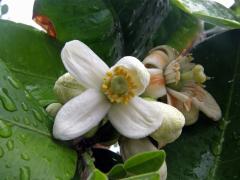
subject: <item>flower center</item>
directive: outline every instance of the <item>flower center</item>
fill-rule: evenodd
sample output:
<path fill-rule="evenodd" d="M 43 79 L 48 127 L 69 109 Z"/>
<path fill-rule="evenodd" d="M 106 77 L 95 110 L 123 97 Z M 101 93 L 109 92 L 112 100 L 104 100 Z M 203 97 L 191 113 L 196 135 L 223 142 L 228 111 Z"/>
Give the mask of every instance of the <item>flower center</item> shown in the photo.
<path fill-rule="evenodd" d="M 107 97 L 110 101 L 112 103 L 120 103 L 127 104 L 131 98 L 135 96 L 135 91 L 137 87 L 134 83 L 133 80 L 133 79 L 130 74 L 125 68 L 121 67 L 117 67 L 112 71 L 107 72 L 102 84 L 102 90 L 103 92 Z"/>

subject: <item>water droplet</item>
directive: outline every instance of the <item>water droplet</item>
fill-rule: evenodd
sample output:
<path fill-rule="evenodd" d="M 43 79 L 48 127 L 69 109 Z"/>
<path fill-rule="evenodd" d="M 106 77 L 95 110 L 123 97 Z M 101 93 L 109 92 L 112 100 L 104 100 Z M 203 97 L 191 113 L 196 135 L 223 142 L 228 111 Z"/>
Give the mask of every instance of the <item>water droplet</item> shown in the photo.
<path fill-rule="evenodd" d="M 20 87 L 20 85 L 13 77 L 9 76 L 7 78 L 10 83 L 14 88 L 19 89 Z"/>
<path fill-rule="evenodd" d="M 26 103 L 22 102 L 21 104 L 22 108 L 24 111 L 28 111 L 28 105 L 27 107 Z"/>
<path fill-rule="evenodd" d="M 32 98 L 29 92 L 28 91 L 24 91 L 25 95 L 27 99 L 32 99 Z"/>
<path fill-rule="evenodd" d="M 35 121 L 33 121 L 33 125 L 34 127 L 38 127 L 38 123 Z"/>
<path fill-rule="evenodd" d="M 25 116 L 24 120 L 23 120 L 26 125 L 30 125 L 30 120 L 26 117 Z"/>
<path fill-rule="evenodd" d="M 11 126 L 10 128 L 7 124 L 6 126 L 6 122 L 5 124 L 1 119 L 0 122 L 0 136 L 4 138 L 10 137 L 12 135 L 12 131 Z"/>
<path fill-rule="evenodd" d="M 34 109 L 33 112 L 34 117 L 40 122 L 43 122 L 43 119 L 41 115 L 38 111 Z"/>
<path fill-rule="evenodd" d="M 16 116 L 14 116 L 13 119 L 14 121 L 19 122 L 21 120 Z"/>
<path fill-rule="evenodd" d="M 12 112 L 12 111 L 16 111 L 16 106 L 11 98 L 8 96 L 7 91 L 6 89 L 1 88 L 0 91 L 0 97 L 2 101 L 3 105 L 5 109 Z"/>
<path fill-rule="evenodd" d="M 0 157 L 1 159 L 4 155 L 4 151 L 2 147 L 0 145 Z"/>
<path fill-rule="evenodd" d="M 26 142 L 26 135 L 22 134 L 19 136 L 19 141 L 23 143 L 24 145 Z"/>
<path fill-rule="evenodd" d="M 14 141 L 10 139 L 11 140 L 8 140 L 7 144 L 6 144 L 9 151 L 13 150 L 14 148 Z"/>
<path fill-rule="evenodd" d="M 26 153 L 22 153 L 21 156 L 22 159 L 28 161 L 30 160 L 30 158 Z"/>
<path fill-rule="evenodd" d="M 25 166 L 25 167 L 20 168 L 20 180 L 30 180 L 30 168 Z"/>

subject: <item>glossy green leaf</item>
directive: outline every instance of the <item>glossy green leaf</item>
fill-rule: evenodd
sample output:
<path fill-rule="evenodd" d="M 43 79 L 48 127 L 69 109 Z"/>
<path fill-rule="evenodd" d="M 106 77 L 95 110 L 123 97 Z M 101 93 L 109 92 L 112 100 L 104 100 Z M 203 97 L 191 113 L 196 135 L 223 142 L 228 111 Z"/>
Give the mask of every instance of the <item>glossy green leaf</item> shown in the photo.
<path fill-rule="evenodd" d="M 160 27 L 156 32 L 153 37 L 153 41 L 154 47 L 157 46 L 164 44 L 168 45 L 175 48 L 176 49 L 180 52 L 185 49 L 187 49 L 191 48 L 193 44 L 199 37 L 202 30 L 202 26 L 200 22 L 196 17 L 190 16 L 182 11 L 176 7 L 172 5 L 169 13 L 167 17 L 165 18 Z"/>
<path fill-rule="evenodd" d="M 0 58 L 3 59 L 10 69 L 14 74 L 25 86 L 28 91 L 43 105 L 49 104 L 51 102 L 56 101 L 53 92 L 53 86 L 56 80 L 59 76 L 65 72 L 65 71 L 60 58 L 60 52 L 62 45 L 53 39 L 49 37 L 44 33 L 34 29 L 34 28 L 24 25 L 15 23 L 8 21 L 0 20 Z"/>
<path fill-rule="evenodd" d="M 132 176 L 127 178 L 121 179 L 124 180 L 159 180 L 160 178 L 160 174 L 158 172 L 154 172 L 152 173 L 148 173 L 135 176 Z"/>
<path fill-rule="evenodd" d="M 126 0 L 122 1 L 116 0 L 110 0 L 120 20 L 121 25 L 123 33 L 124 43 L 124 47 L 125 55 L 132 55 L 138 57 L 142 57 L 148 50 L 152 48 L 152 35 L 160 26 L 162 21 L 166 16 L 168 12 L 168 4 L 169 4 L 168 0 Z"/>
<path fill-rule="evenodd" d="M 124 164 L 124 169 L 128 172 L 134 174 L 142 174 L 152 172 L 159 170 L 161 166 L 165 159 L 165 155 L 166 156 L 164 151 L 160 150 L 161 151 L 156 151 L 140 153 L 133 156 L 127 160 Z"/>
<path fill-rule="evenodd" d="M 240 154 L 240 116 L 239 112 L 240 104 L 240 52 L 240 30 L 233 30 L 215 36 L 203 42 L 194 48 L 192 52 L 195 59 L 195 62 L 200 63 L 204 66 L 206 74 L 214 79 L 207 81 L 207 89 L 215 98 L 219 104 L 223 112 L 223 118 L 220 122 L 216 123 L 202 115 L 200 117 L 197 123 L 192 126 L 184 128 L 183 132 L 179 139 L 166 147 L 168 171 L 168 180 L 182 179 L 187 180 L 203 180 L 207 179 L 216 180 L 239 179 L 240 175 L 240 168 L 239 164 Z"/>
<path fill-rule="evenodd" d="M 239 21 L 233 12 L 233 11 L 225 7 L 224 6 L 213 1 L 205 0 L 171 0 L 174 4 L 187 13 L 193 15 L 210 23 L 217 24 L 215 25 L 225 26 L 233 28 L 238 28 L 240 27 L 240 23 Z"/>
<path fill-rule="evenodd" d="M 127 173 L 124 168 L 123 164 L 118 164 L 114 166 L 108 173 L 108 177 L 111 179 L 117 179 L 124 178 L 127 174 Z"/>
<path fill-rule="evenodd" d="M 115 60 L 122 56 L 122 48 L 121 35 L 118 30 L 118 21 L 114 17 L 111 11 L 105 3 L 101 0 L 70 0 L 66 1 L 60 0 L 36 0 L 34 5 L 33 18 L 46 29 L 48 29 L 52 35 L 62 42 L 66 42 L 71 40 L 76 39 L 80 40 L 85 43 L 93 49 L 96 54 L 97 54 L 105 61 L 111 66 Z"/>
<path fill-rule="evenodd" d="M 107 176 L 103 173 L 97 169 L 95 169 L 88 178 L 88 180 L 108 180 Z"/>
<path fill-rule="evenodd" d="M 36 100 L 25 90 L 23 86 L 12 74 L 7 68 L 2 60 L 0 60 L 0 107 L 0 171 L 1 179 L 55 179 L 59 178 L 70 179 L 75 173 L 76 160 L 77 158 L 76 153 L 66 147 L 60 145 L 56 142 L 54 142 L 51 135 L 52 121 L 45 115 L 45 111 L 40 106 Z"/>

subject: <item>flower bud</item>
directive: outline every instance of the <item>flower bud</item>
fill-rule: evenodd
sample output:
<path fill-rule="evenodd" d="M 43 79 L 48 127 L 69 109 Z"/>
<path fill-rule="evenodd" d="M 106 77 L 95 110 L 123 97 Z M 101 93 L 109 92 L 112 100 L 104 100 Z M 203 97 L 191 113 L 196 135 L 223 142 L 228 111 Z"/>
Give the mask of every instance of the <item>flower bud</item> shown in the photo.
<path fill-rule="evenodd" d="M 162 124 L 159 129 L 158 129 L 153 133 L 150 136 L 159 143 L 159 148 L 160 148 L 171 142 L 175 141 L 180 135 L 182 131 L 182 129 L 185 123 L 185 119 L 182 113 L 178 110 L 172 106 L 162 103 L 161 109 L 159 109 L 162 113 L 163 119 Z"/>
<path fill-rule="evenodd" d="M 50 116 L 55 117 L 58 112 L 62 106 L 62 104 L 58 103 L 54 103 L 50 104 L 47 106 L 46 111 Z"/>
<path fill-rule="evenodd" d="M 122 138 L 120 142 L 120 151 L 122 156 L 124 160 L 126 160 L 132 156 L 138 153 L 140 153 L 150 151 L 157 151 L 158 149 L 152 144 L 148 138 L 138 139 L 134 139 Z M 159 170 L 160 178 L 162 180 L 166 180 L 167 178 L 167 166 L 165 160 Z"/>
<path fill-rule="evenodd" d="M 55 83 L 54 90 L 55 93 L 60 103 L 64 104 L 65 103 L 74 97 L 75 97 L 82 93 L 85 89 L 82 85 L 78 83 L 76 79 L 68 73 L 66 73 L 60 77 L 59 78 Z"/>

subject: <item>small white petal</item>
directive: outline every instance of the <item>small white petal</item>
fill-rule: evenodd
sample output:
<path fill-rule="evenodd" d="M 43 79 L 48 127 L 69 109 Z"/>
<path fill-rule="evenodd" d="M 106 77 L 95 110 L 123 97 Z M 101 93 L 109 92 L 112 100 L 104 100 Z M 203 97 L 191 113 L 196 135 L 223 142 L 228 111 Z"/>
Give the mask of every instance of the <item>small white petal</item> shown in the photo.
<path fill-rule="evenodd" d="M 120 133 L 121 134 L 129 138 L 135 139 L 142 138 L 147 136 L 159 128 L 162 122 L 162 113 L 159 109 L 159 104 L 161 103 L 154 101 L 148 101 L 143 99 L 139 97 L 135 97 L 130 101 L 128 105 L 120 104 L 113 104 L 108 114 L 109 119 L 112 124 Z"/>
<path fill-rule="evenodd" d="M 126 68 L 130 74 L 131 74 L 134 79 L 134 84 L 135 82 L 138 87 L 136 93 L 138 95 L 142 94 L 147 86 L 148 86 L 150 79 L 150 75 L 146 68 L 144 66 L 137 58 L 131 56 L 127 56 L 122 58 L 110 69 L 113 69 L 118 66 L 120 66 Z"/>
<path fill-rule="evenodd" d="M 145 89 L 144 96 L 148 96 L 156 99 L 165 95 L 166 95 L 167 91 L 166 92 L 165 82 L 162 70 L 154 68 L 149 68 L 147 69 L 151 76 L 150 78 L 150 82 L 147 88 Z"/>
<path fill-rule="evenodd" d="M 76 40 L 72 40 L 74 41 L 67 42 L 64 47 L 61 53 L 62 60 L 66 69 L 68 70 L 68 72 L 78 80 L 80 84 L 87 88 L 95 88 L 99 89 L 102 82 L 102 80 L 104 76 L 109 69 L 107 65 L 91 50 L 88 46 L 81 42 Z"/>
<path fill-rule="evenodd" d="M 167 55 L 167 54 L 162 51 L 158 50 L 154 50 L 156 51 L 151 51 L 149 55 L 143 60 L 143 63 L 146 67 L 151 68 L 158 68 L 162 70 L 163 70 L 168 63 L 169 63 L 169 59 Z"/>
<path fill-rule="evenodd" d="M 185 126 L 191 125 L 195 123 L 196 122 L 197 122 L 199 114 L 199 109 L 189 101 L 189 103 L 188 103 L 181 101 L 170 94 L 168 94 L 167 97 L 168 101 L 168 105 L 169 104 L 175 107 L 182 113 L 183 113 L 183 114 L 185 118 Z"/>
<path fill-rule="evenodd" d="M 174 107 L 170 105 L 158 102 L 160 103 L 159 107 L 159 111 L 160 111 L 163 117 L 163 121 L 161 126 L 152 134 L 151 133 L 151 137 L 159 143 L 159 147 L 162 147 L 169 143 L 170 143 L 176 140 L 180 135 L 182 131 L 182 129 L 185 123 L 185 119 L 182 113 Z"/>
<path fill-rule="evenodd" d="M 148 138 L 139 139 L 135 139 L 123 138 L 120 141 L 120 150 L 121 156 L 122 156 L 124 160 L 126 160 L 132 156 L 136 155 L 137 154 L 142 152 L 153 151 L 157 151 L 158 149 L 152 144 Z"/>
<path fill-rule="evenodd" d="M 106 98 L 103 94 L 96 90 L 92 89 L 88 89 L 80 95 L 72 99 L 63 106 L 58 113 L 55 119 L 53 130 L 53 134 L 55 138 L 63 140 L 68 140 L 73 139 L 80 136 L 84 134 L 94 127 L 97 126 L 102 119 L 107 113 L 110 107 L 110 103 L 108 102 Z"/>
<path fill-rule="evenodd" d="M 195 89 L 198 93 L 194 98 L 193 96 L 193 101 L 192 101 L 195 106 L 201 111 L 207 115 L 207 116 L 215 121 L 219 120 L 221 118 L 222 114 L 221 110 L 219 106 L 215 100 L 212 96 L 211 94 L 210 94 L 205 90 L 201 87 L 200 86 L 196 86 Z"/>

